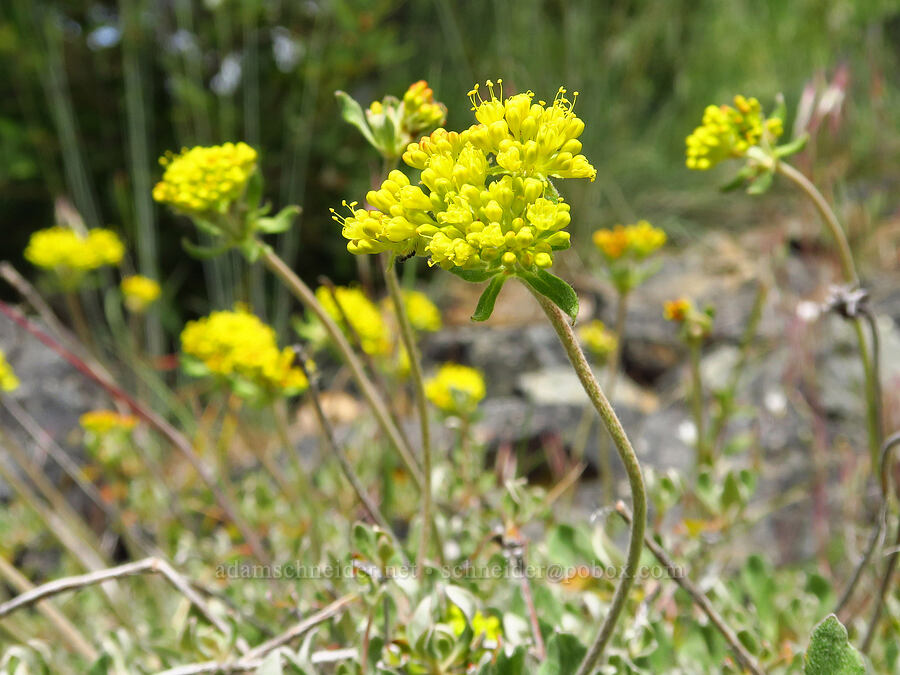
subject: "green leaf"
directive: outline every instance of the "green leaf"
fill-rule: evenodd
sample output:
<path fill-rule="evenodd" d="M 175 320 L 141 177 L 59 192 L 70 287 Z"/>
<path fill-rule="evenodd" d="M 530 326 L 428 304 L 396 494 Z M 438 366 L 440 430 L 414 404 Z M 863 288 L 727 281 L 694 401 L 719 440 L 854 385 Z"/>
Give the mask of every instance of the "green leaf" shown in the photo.
<path fill-rule="evenodd" d="M 830 614 L 814 628 L 804 660 L 804 675 L 864 675 L 866 670 L 862 657 L 858 651 L 850 644 L 847 631 L 834 614 Z"/>
<path fill-rule="evenodd" d="M 229 250 L 230 246 L 227 244 L 215 247 L 207 247 L 192 243 L 186 238 L 182 238 L 182 245 L 186 252 L 193 257 L 200 259 L 208 259 L 216 257 Z"/>
<path fill-rule="evenodd" d="M 576 672 L 587 650 L 578 640 L 575 636 L 565 633 L 555 633 L 550 639 L 547 645 L 547 660 L 539 667 L 538 675 L 570 675 Z"/>
<path fill-rule="evenodd" d="M 499 274 L 495 271 L 475 270 L 467 270 L 460 267 L 452 267 L 449 271 L 464 280 L 469 282 L 478 283 L 485 282 Z"/>
<path fill-rule="evenodd" d="M 500 650 L 495 663 L 488 663 L 479 671 L 478 675 L 525 675 L 526 649 L 523 645 L 519 645 L 508 657 L 503 650 Z"/>
<path fill-rule="evenodd" d="M 517 275 L 537 292 L 551 300 L 555 304 L 574 321 L 577 316 L 579 303 L 576 292 L 569 284 L 562 279 L 546 271 L 541 269 L 536 274 L 528 271 L 520 271 Z"/>
<path fill-rule="evenodd" d="M 780 146 L 776 147 L 774 153 L 778 159 L 789 156 L 803 150 L 809 139 L 809 135 L 805 133 L 787 143 Z"/>
<path fill-rule="evenodd" d="M 771 186 L 773 182 L 773 173 L 770 171 L 765 171 L 754 178 L 747 188 L 747 193 L 751 195 L 757 195 L 765 193 Z"/>
<path fill-rule="evenodd" d="M 284 232 L 290 228 L 293 220 L 301 211 L 300 206 L 287 206 L 279 211 L 275 216 L 258 218 L 256 222 L 256 228 L 261 232 L 268 234 L 274 234 Z"/>
<path fill-rule="evenodd" d="M 375 138 L 366 120 L 365 115 L 359 103 L 345 92 L 338 90 L 335 93 L 343 119 L 358 129 L 373 147 L 378 147 Z"/>
<path fill-rule="evenodd" d="M 723 192 L 727 192 L 735 190 L 743 186 L 748 179 L 752 178 L 756 170 L 754 167 L 748 165 L 744 165 L 732 179 L 718 188 Z"/>
<path fill-rule="evenodd" d="M 501 289 L 507 278 L 505 275 L 497 275 L 492 278 L 480 297 L 474 313 L 471 318 L 473 321 L 485 321 L 490 317 L 494 309 L 495 303 Z"/>
<path fill-rule="evenodd" d="M 276 650 L 269 653 L 256 671 L 256 675 L 283 675 L 281 650 Z"/>

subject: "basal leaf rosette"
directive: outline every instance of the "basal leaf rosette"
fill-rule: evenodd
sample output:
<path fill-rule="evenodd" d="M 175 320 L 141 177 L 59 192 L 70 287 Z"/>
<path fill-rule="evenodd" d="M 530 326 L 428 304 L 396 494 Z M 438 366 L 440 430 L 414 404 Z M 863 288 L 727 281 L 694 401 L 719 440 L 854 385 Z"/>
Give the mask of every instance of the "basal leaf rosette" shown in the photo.
<path fill-rule="evenodd" d="M 570 247 L 570 234 L 566 229 L 571 220 L 569 205 L 560 197 L 550 178 L 594 178 L 597 172 L 580 152 L 584 124 L 573 112 L 574 98 L 570 101 L 561 88 L 551 104 L 535 100 L 531 91 L 504 99 L 488 81 L 488 97 L 483 99 L 477 86 L 470 94 L 478 123 L 459 133 L 441 128 L 407 147 L 402 161 L 419 172 L 417 183 L 400 170 L 393 170 L 379 188 L 368 193 L 366 199 L 371 209 L 359 208 L 357 203 L 346 204 L 350 214 L 334 214 L 348 243 L 348 250 L 355 254 L 391 253 L 398 257 L 425 256 L 431 266 L 439 266 L 473 282 L 490 281 L 473 318 L 486 320 L 504 280 L 516 275 L 574 317 L 578 300 L 566 283 L 546 271 L 553 264 L 555 252 Z"/>

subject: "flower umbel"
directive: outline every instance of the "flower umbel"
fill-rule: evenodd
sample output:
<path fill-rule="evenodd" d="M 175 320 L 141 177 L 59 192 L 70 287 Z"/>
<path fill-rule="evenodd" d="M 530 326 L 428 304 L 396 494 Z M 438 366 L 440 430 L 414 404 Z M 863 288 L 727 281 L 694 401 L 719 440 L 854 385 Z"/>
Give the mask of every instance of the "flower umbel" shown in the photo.
<path fill-rule="evenodd" d="M 185 364 L 195 374 L 210 373 L 224 377 L 230 380 L 239 394 L 257 393 L 250 388 L 259 389 L 260 393 L 290 395 L 299 393 L 307 389 L 308 383 L 301 369 L 295 366 L 295 355 L 291 348 L 278 349 L 275 331 L 245 308 L 239 307 L 232 311 L 217 311 L 206 317 L 187 323 L 181 335 L 182 352 L 192 360 Z"/>
<path fill-rule="evenodd" d="M 598 249 L 607 260 L 615 260 L 628 256 L 638 260 L 642 260 L 655 252 L 664 245 L 667 239 L 665 232 L 653 226 L 647 220 L 641 220 L 636 223 L 623 226 L 618 224 L 612 229 L 601 229 L 594 232 L 593 240 Z"/>
<path fill-rule="evenodd" d="M 137 424 L 137 418 L 131 415 L 121 414 L 115 411 L 109 410 L 94 410 L 85 413 L 80 416 L 79 421 L 80 426 L 86 431 L 94 434 L 98 436 L 102 436 L 115 431 L 128 432 L 132 430 Z"/>
<path fill-rule="evenodd" d="M 143 313 L 154 302 L 158 299 L 161 291 L 159 284 L 154 280 L 141 275 L 135 275 L 122 278 L 120 283 L 120 287 L 124 296 L 126 305 L 130 311 L 137 313 Z"/>
<path fill-rule="evenodd" d="M 706 170 L 727 159 L 744 157 L 750 148 L 759 144 L 764 139 L 772 144 L 783 132 L 783 121 L 777 117 L 765 118 L 758 100 L 739 95 L 734 97 L 734 107 L 727 105 L 716 106 L 712 104 L 705 109 L 701 125 L 694 130 L 686 139 L 686 164 L 689 169 Z"/>
<path fill-rule="evenodd" d="M 230 143 L 208 147 L 199 146 L 183 150 L 178 156 L 170 153 L 159 159 L 165 169 L 162 179 L 153 189 L 153 198 L 189 215 L 200 215 L 226 212 L 231 204 L 242 195 L 257 166 L 257 151 L 244 142 Z"/>
<path fill-rule="evenodd" d="M 0 391 L 7 392 L 11 392 L 19 388 L 20 382 L 18 378 L 7 360 L 4 352 L 0 349 Z"/>
<path fill-rule="evenodd" d="M 479 402 L 484 398 L 486 393 L 483 375 L 479 370 L 469 367 L 451 363 L 442 365 L 435 376 L 426 382 L 426 395 L 431 402 L 442 411 L 449 414 L 468 415 L 475 411 Z"/>
<path fill-rule="evenodd" d="M 594 178 L 596 172 L 581 152 L 579 137 L 585 125 L 573 112 L 574 96 L 570 102 L 562 88 L 551 104 L 535 100 L 531 91 L 503 99 L 488 82 L 489 98 L 484 99 L 476 86 L 470 93 L 478 123 L 460 133 L 440 129 L 408 147 L 402 158 L 408 166 L 420 170 L 420 182 L 415 184 L 402 172 L 394 170 L 378 190 L 368 192 L 366 199 L 375 210 L 369 211 L 350 204 L 350 215 L 333 215 L 340 224 L 350 252 L 358 254 L 390 251 L 400 256 L 417 254 L 444 268 L 484 272 L 483 279 L 495 274 L 542 270 L 552 265 L 554 251 L 569 247 L 569 208 L 550 183 L 549 178 Z"/>
<path fill-rule="evenodd" d="M 56 226 L 37 231 L 32 234 L 24 253 L 25 258 L 34 265 L 57 273 L 62 277 L 79 277 L 85 273 L 105 266 L 118 265 L 124 256 L 125 248 L 121 240 L 115 232 L 104 228 L 91 229 L 84 235 L 66 227 Z"/>
<path fill-rule="evenodd" d="M 387 355 L 391 349 L 391 341 L 387 326 L 379 309 L 365 294 L 361 289 L 354 287 L 335 287 L 333 291 L 324 285 L 315 290 L 316 298 L 331 318 L 346 332 L 348 329 L 347 322 L 359 338 L 363 351 L 371 355 Z"/>

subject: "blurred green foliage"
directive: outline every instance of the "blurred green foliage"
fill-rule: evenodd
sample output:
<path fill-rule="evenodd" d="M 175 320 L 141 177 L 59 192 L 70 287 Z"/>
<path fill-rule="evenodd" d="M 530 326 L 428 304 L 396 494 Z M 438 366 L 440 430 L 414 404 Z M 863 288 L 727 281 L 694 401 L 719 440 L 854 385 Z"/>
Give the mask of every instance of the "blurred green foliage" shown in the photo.
<path fill-rule="evenodd" d="M 298 202 L 305 207 L 297 228 L 279 241 L 280 252 L 308 279 L 324 272 L 341 281 L 356 273 L 327 209 L 347 197 L 364 194 L 379 166 L 361 137 L 340 121 L 333 91 L 339 87 L 363 102 L 402 92 L 410 82 L 425 77 L 449 108 L 448 127 L 461 128 L 472 122 L 466 93 L 474 82 L 503 77 L 506 92 L 529 89 L 549 99 L 560 85 L 579 92 L 577 112 L 585 120 L 584 151 L 600 172 L 596 183 L 567 187 L 576 242 L 597 227 L 644 217 L 683 238 L 702 226 L 738 226 L 752 221 L 751 205 L 743 212 L 710 189 L 708 178 L 683 169 L 683 143 L 708 103 L 726 101 L 739 92 L 755 95 L 769 108 L 778 92 L 785 92 L 789 111 L 794 110 L 806 83 L 826 81 L 843 65 L 850 79 L 839 125 L 823 127 L 825 159 L 837 161 L 843 182 L 886 191 L 885 172 L 900 146 L 900 9 L 890 0 L 727 2 L 671 0 L 494 0 L 490 1 L 310 0 L 302 3 L 261 0 L 118 0 L 7 0 L 0 7 L 0 199 L 4 207 L 0 257 L 18 264 L 30 231 L 52 224 L 54 198 L 67 196 L 90 225 L 115 224 L 132 239 L 136 266 L 175 285 L 184 311 L 192 311 L 191 297 L 211 296 L 218 305 L 247 295 L 254 282 L 237 258 L 200 265 L 179 251 L 185 224 L 150 202 L 146 190 L 160 174 L 155 159 L 169 148 L 242 139 L 260 148 L 269 198 L 278 206 Z"/>

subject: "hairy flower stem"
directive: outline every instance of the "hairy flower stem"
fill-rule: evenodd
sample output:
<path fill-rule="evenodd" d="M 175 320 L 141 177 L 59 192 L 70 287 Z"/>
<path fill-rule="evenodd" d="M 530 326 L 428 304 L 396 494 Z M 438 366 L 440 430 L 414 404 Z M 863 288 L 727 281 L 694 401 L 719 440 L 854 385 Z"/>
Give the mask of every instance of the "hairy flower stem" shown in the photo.
<path fill-rule="evenodd" d="M 701 359 L 701 341 L 696 338 L 689 338 L 690 365 L 691 375 L 691 402 L 692 414 L 696 430 L 696 448 L 697 452 L 696 463 L 696 473 L 699 474 L 703 467 L 710 466 L 713 462 L 713 457 L 707 442 L 704 418 L 702 381 L 700 365 Z"/>
<path fill-rule="evenodd" d="M 847 238 L 834 212 L 821 193 L 805 175 L 789 164 L 779 161 L 776 165 L 776 171 L 793 182 L 812 202 L 836 242 L 843 276 L 845 283 L 855 286 L 859 286 L 859 279 Z M 878 455 L 881 444 L 880 414 L 878 408 L 879 394 L 876 376 L 871 360 L 862 325 L 857 318 L 853 322 L 864 372 L 867 408 L 867 420 L 870 452 L 873 470 L 877 467 Z"/>
<path fill-rule="evenodd" d="M 408 355 L 416 403 L 420 425 L 424 481 L 422 488 L 422 520 L 420 541 L 416 559 L 417 575 L 421 577 L 424 560 L 428 552 L 430 530 L 437 531 L 432 510 L 432 467 L 431 442 L 426 395 L 420 355 L 412 326 L 409 319 L 396 272 L 393 255 L 388 260 L 384 270 L 386 284 L 399 325 L 402 341 Z"/>
<path fill-rule="evenodd" d="M 382 431 L 397 449 L 418 487 L 422 489 L 424 485 L 424 476 L 416 460 L 392 419 L 381 396 L 364 371 L 362 364 L 348 343 L 341 330 L 320 304 L 311 290 L 275 252 L 260 243 L 262 249 L 261 258 L 266 267 L 280 280 L 301 303 L 315 315 L 325 328 L 329 336 L 349 367 L 358 385 L 363 396 L 371 408 Z"/>
<path fill-rule="evenodd" d="M 611 603 L 600 629 L 578 670 L 576 675 L 590 675 L 599 661 L 621 615 L 634 580 L 642 549 L 647 515 L 647 498 L 639 460 L 613 408 L 597 382 L 566 316 L 553 302 L 537 292 L 532 291 L 554 328 L 583 387 L 591 400 L 614 443 L 629 480 L 633 506 L 633 514 L 626 563 Z"/>

